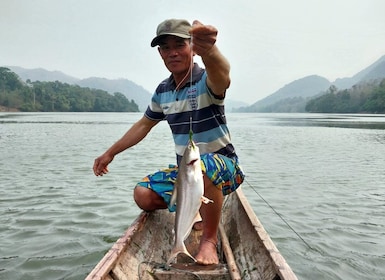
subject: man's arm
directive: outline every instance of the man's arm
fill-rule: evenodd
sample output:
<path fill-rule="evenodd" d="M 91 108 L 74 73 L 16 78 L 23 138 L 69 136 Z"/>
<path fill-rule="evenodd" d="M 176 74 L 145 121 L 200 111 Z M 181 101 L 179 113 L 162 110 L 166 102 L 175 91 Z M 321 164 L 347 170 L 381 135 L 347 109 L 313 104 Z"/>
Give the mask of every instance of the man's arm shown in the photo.
<path fill-rule="evenodd" d="M 216 95 L 220 97 L 224 97 L 226 89 L 230 86 L 230 65 L 226 58 L 221 54 L 219 50 L 215 44 L 218 31 L 214 26 L 204 25 L 198 21 L 194 21 L 193 26 L 190 32 L 192 36 L 193 50 L 197 55 L 201 56 L 202 60 L 204 64 L 208 75 L 207 82 L 209 87 L 213 92 Z"/>
<path fill-rule="evenodd" d="M 97 176 L 101 176 L 108 172 L 108 167 L 107 169 L 108 164 L 112 161 L 117 154 L 139 143 L 158 122 L 159 121 L 154 121 L 147 118 L 147 117 L 143 116 L 140 120 L 135 123 L 125 134 L 104 153 L 95 160 L 93 168 L 94 174 Z"/>

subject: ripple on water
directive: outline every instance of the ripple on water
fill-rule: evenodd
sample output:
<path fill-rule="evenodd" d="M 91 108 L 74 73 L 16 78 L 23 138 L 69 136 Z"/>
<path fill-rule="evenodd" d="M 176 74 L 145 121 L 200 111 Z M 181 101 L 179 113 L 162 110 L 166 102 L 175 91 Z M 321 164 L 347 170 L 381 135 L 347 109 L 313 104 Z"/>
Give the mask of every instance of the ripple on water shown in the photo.
<path fill-rule="evenodd" d="M 127 128 L 141 115 L 119 114 L 17 114 L 15 123 L 4 123 L 0 125 L 0 150 L 4 151 L 0 158 L 0 241 L 0 279 L 83 279 L 133 220 L 139 212 L 132 198 L 132 188 L 143 175 L 163 167 L 175 159 L 172 139 L 165 123 L 155 128 L 143 142 L 111 163 L 109 175 L 97 178 L 92 173 L 93 160 L 125 132 Z M 245 181 L 244 190 L 257 215 L 277 246 L 300 279 L 358 279 L 380 279 L 385 273 L 385 258 L 383 250 L 385 226 L 383 216 L 385 209 L 384 167 L 385 163 L 385 131 L 380 129 L 337 127 L 318 126 L 319 120 L 325 123 L 334 120 L 319 114 L 315 122 L 313 116 L 304 118 L 297 114 L 285 115 L 278 118 L 271 114 L 262 116 L 254 114 L 227 115 L 234 142 L 248 181 L 257 189 L 258 195 Z M 281 215 L 295 231 L 289 228 L 277 214 Z M 309 244 L 311 249 L 295 234 L 297 233 Z M 260 198 L 259 194 L 269 203 L 273 210 Z"/>

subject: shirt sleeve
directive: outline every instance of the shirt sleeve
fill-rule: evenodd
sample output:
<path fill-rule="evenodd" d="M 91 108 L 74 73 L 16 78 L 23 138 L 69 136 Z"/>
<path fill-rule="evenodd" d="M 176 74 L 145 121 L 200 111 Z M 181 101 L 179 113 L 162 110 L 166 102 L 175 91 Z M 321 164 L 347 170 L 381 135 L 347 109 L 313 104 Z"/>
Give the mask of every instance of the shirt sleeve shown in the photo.
<path fill-rule="evenodd" d="M 165 115 L 160 105 L 159 99 L 156 93 L 152 96 L 151 103 L 150 103 L 145 112 L 145 116 L 150 119 L 152 120 L 159 121 L 164 120 L 166 116 Z"/>

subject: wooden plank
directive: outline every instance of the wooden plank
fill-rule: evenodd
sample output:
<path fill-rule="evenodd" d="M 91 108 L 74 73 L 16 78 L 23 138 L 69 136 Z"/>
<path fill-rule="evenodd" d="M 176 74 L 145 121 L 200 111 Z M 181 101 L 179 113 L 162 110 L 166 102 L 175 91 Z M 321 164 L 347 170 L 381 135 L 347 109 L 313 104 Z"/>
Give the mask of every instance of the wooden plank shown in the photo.
<path fill-rule="evenodd" d="M 224 252 L 226 259 L 230 275 L 232 280 L 241 280 L 241 277 L 240 272 L 235 261 L 235 259 L 228 239 L 222 224 L 220 222 L 219 227 L 219 233 L 221 241 L 222 248 Z"/>
<path fill-rule="evenodd" d="M 244 194 L 241 188 L 238 188 L 236 193 L 240 202 L 253 226 L 256 233 L 260 238 L 269 255 L 270 255 L 271 261 L 275 266 L 279 277 L 283 280 L 298 280 L 298 279 L 278 250 L 256 215 Z"/>
<path fill-rule="evenodd" d="M 112 269 L 116 264 L 119 258 L 130 243 L 129 241 L 145 222 L 148 215 L 149 214 L 143 211 L 127 230 L 123 236 L 117 240 L 117 241 L 96 266 L 86 278 L 86 280 L 100 280 L 105 279 Z"/>
<path fill-rule="evenodd" d="M 203 280 L 209 280 L 213 279 L 220 280 L 231 280 L 228 270 L 227 265 L 223 264 L 213 265 L 201 265 L 194 263 L 177 263 L 170 265 L 168 269 L 162 268 L 155 268 L 151 273 L 154 277 L 154 279 L 161 280 L 194 280 L 198 279 Z"/>

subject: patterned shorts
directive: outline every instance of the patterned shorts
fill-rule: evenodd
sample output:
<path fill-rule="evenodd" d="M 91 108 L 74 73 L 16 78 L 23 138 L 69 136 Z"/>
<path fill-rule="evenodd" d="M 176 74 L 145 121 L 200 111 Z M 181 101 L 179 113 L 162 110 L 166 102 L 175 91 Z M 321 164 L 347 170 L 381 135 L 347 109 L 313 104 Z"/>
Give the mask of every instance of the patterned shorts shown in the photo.
<path fill-rule="evenodd" d="M 245 176 L 237 160 L 232 159 L 222 155 L 210 153 L 208 154 L 201 155 L 201 164 L 202 170 L 218 189 L 222 191 L 223 195 L 229 194 L 237 189 L 243 181 Z M 167 204 L 170 211 L 175 211 L 176 207 L 175 205 L 169 205 L 172 194 L 175 181 L 178 173 L 178 169 L 176 165 L 170 165 L 169 168 L 158 171 L 143 178 L 142 181 L 137 184 L 137 186 L 145 187 L 153 190 L 161 196 Z"/>

